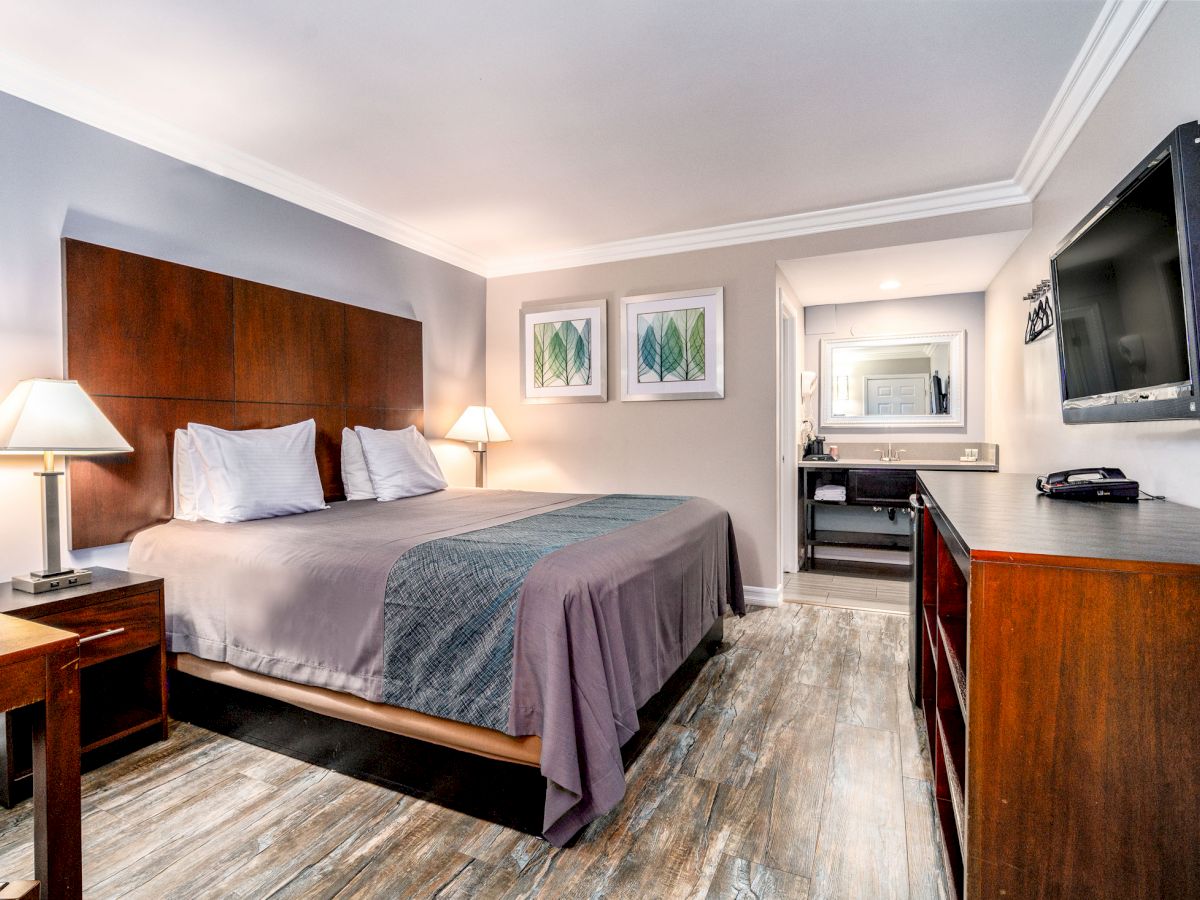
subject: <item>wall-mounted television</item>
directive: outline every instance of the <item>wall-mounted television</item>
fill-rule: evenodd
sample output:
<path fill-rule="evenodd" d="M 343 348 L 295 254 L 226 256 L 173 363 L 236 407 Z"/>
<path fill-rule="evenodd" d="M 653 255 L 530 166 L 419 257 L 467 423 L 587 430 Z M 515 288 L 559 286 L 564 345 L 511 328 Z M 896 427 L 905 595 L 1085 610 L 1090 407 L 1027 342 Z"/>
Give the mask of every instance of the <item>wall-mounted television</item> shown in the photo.
<path fill-rule="evenodd" d="M 1179 126 L 1069 234 L 1050 259 L 1057 327 L 1063 419 L 1067 423 L 1139 421 L 1196 417 L 1200 394 L 1200 373 L 1197 298 L 1200 293 L 1200 123 L 1192 122 Z"/>

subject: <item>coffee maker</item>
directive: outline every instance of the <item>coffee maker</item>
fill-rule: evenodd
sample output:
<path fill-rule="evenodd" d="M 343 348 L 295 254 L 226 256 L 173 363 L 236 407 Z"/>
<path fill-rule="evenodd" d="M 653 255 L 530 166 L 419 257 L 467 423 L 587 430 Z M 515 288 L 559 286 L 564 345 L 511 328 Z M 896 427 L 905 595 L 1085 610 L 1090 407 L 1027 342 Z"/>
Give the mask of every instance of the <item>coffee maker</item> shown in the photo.
<path fill-rule="evenodd" d="M 806 443 L 804 450 L 803 459 L 807 461 L 832 461 L 835 459 L 831 455 L 825 452 L 825 436 L 815 435 Z"/>

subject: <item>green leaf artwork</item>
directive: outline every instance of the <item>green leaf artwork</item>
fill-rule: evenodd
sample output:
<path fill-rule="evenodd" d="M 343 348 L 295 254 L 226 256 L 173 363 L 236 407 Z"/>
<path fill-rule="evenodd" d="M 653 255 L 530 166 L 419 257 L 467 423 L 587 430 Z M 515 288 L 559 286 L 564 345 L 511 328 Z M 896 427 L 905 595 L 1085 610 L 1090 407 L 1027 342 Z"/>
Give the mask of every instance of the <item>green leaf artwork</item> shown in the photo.
<path fill-rule="evenodd" d="M 533 324 L 533 379 L 535 388 L 543 388 L 592 385 L 591 338 L 591 319 L 558 321 Z"/>
<path fill-rule="evenodd" d="M 704 381 L 706 369 L 705 312 L 703 308 L 693 308 L 637 315 L 638 355 L 638 383 Z"/>

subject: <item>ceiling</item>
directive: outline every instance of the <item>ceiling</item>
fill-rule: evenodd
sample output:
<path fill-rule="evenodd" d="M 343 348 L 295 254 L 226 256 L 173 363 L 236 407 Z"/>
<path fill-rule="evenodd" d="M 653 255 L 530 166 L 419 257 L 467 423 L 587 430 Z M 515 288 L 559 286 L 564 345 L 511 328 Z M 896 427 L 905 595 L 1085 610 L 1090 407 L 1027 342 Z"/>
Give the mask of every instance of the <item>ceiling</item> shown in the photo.
<path fill-rule="evenodd" d="M 781 261 L 777 264 L 792 288 L 799 303 L 804 306 L 930 296 L 984 291 L 1027 234 L 1027 231 L 1013 231 Z M 897 283 L 897 287 L 880 287 L 887 282 Z"/>
<path fill-rule="evenodd" d="M 464 252 L 488 264 L 599 244 L 1011 180 L 1101 9 L 1100 2 L 1040 0 L 947 3 L 786 0 L 687 0 L 579 2 L 516 0 L 507 3 L 361 0 L 339 4 L 311 0 L 128 0 L 102 4 L 77 0 L 0 3 L 0 61 L 27 79 L 49 77 L 171 134 L 174 147 L 192 138 L 208 149 L 195 155 L 217 171 L 262 164 L 285 182 L 359 213 Z M 228 149 L 239 162 L 205 161 Z"/>

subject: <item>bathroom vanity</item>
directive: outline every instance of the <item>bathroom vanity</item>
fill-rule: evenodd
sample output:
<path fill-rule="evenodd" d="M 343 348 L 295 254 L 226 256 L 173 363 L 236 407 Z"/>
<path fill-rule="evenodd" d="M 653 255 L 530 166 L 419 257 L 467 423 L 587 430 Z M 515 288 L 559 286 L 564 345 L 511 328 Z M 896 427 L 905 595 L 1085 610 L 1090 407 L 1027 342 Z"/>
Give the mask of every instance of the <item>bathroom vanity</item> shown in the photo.
<path fill-rule="evenodd" d="M 812 570 L 816 547 L 909 552 L 912 546 L 908 499 L 916 490 L 916 474 L 919 470 L 992 472 L 998 469 L 998 446 L 980 442 L 938 442 L 868 443 L 842 443 L 837 461 L 800 461 L 799 530 L 801 568 Z M 819 488 L 844 487 L 845 499 L 818 499 Z M 978 460 L 962 461 L 968 450 L 978 450 Z"/>

